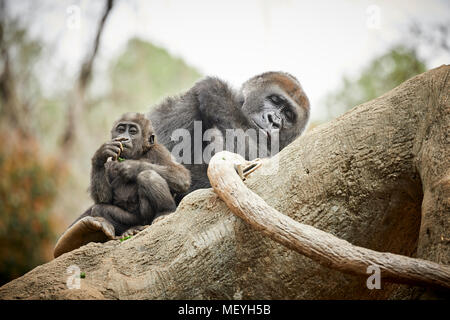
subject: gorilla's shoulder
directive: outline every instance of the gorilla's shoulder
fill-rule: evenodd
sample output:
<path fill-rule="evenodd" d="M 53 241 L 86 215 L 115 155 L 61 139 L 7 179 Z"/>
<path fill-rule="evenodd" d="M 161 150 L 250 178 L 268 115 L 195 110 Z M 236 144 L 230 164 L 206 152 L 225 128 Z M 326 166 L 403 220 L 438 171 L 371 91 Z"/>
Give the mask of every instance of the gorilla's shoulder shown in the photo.
<path fill-rule="evenodd" d="M 209 76 L 204 78 L 196 83 L 193 88 L 194 93 L 198 102 L 199 108 L 203 109 L 206 107 L 215 106 L 219 106 L 228 109 L 228 106 L 234 104 L 235 98 L 235 91 L 231 88 L 229 84 L 223 80 L 216 77 Z"/>
<path fill-rule="evenodd" d="M 196 82 L 193 88 L 193 89 L 197 94 L 214 93 L 219 93 L 232 92 L 231 88 L 227 82 L 219 78 L 212 76 L 208 76 Z"/>

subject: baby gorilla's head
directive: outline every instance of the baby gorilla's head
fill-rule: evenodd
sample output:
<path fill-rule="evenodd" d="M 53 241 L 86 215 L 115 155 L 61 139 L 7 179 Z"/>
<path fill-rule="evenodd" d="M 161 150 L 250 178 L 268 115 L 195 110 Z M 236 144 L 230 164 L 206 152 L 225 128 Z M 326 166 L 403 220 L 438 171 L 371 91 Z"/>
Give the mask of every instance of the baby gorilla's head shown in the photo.
<path fill-rule="evenodd" d="M 155 142 L 155 136 L 153 132 L 153 128 L 150 120 L 146 118 L 144 114 L 138 113 L 125 113 L 120 119 L 115 122 L 111 131 L 111 135 L 112 139 L 122 142 L 123 149 L 119 157 L 127 159 L 136 159 L 149 150 Z"/>

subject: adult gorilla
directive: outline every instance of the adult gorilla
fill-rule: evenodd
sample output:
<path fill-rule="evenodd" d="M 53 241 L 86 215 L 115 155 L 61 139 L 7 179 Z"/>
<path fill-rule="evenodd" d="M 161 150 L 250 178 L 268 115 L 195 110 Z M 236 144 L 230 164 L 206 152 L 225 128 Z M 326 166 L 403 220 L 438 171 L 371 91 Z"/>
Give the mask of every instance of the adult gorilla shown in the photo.
<path fill-rule="evenodd" d="M 250 155 L 249 149 L 255 147 L 260 151 L 277 136 L 280 150 L 291 142 L 303 132 L 309 117 L 309 101 L 297 79 L 288 73 L 280 72 L 266 72 L 250 79 L 242 85 L 240 90 L 234 90 L 225 82 L 217 78 L 209 77 L 201 80 L 185 93 L 176 97 L 169 97 L 148 114 L 160 143 L 166 146 L 178 160 L 184 164 L 191 172 L 192 183 L 188 193 L 199 188 L 209 188 L 210 184 L 206 173 L 208 161 L 204 161 L 203 154 L 208 143 L 203 140 L 205 132 L 209 130 L 209 140 L 223 145 L 227 129 L 241 129 L 245 131 L 252 128 L 259 136 L 245 139 L 245 157 L 250 161 L 258 155 Z M 189 134 L 190 154 L 179 154 L 176 145 L 180 143 L 175 134 L 174 141 L 172 137 L 176 129 L 185 129 Z M 241 146 L 237 143 L 226 141 L 226 147 L 222 148 L 235 153 Z M 265 138 L 266 142 L 260 143 L 261 137 Z M 271 150 L 271 155 L 279 150 Z M 176 200 L 181 200 L 182 196 Z"/>

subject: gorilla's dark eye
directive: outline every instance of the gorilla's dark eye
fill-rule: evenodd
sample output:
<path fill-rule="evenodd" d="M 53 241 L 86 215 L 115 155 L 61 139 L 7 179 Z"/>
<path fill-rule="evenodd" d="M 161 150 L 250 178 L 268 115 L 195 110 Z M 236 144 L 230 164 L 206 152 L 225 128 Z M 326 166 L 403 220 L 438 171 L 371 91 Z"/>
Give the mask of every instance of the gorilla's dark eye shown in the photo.
<path fill-rule="evenodd" d="M 133 135 L 137 134 L 138 131 L 137 130 L 135 127 L 131 127 L 129 131 L 130 134 Z"/>
<path fill-rule="evenodd" d="M 285 109 L 284 113 L 286 117 L 289 121 L 293 121 L 295 116 L 293 112 L 291 110 L 287 109 Z"/>
<path fill-rule="evenodd" d="M 276 105 L 280 105 L 282 104 L 287 100 L 282 97 L 282 96 L 274 94 L 267 97 Z"/>
<path fill-rule="evenodd" d="M 278 104 L 281 102 L 281 101 L 278 95 L 270 95 L 269 98 L 273 103 Z"/>
<path fill-rule="evenodd" d="M 122 125 L 121 125 L 117 127 L 116 130 L 117 132 L 121 133 L 125 132 L 125 127 Z"/>

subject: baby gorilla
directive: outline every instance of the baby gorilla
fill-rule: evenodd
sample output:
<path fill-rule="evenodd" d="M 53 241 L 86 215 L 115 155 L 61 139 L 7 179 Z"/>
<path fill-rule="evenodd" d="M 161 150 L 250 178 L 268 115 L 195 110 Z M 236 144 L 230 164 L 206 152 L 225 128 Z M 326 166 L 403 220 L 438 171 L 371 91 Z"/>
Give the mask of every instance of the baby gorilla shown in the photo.
<path fill-rule="evenodd" d="M 151 123 L 143 114 L 135 113 L 126 113 L 114 125 L 111 132 L 112 140 L 102 145 L 93 156 L 91 178 L 90 192 L 95 204 L 76 220 L 89 216 L 101 218 L 93 220 L 93 225 L 101 225 L 105 232 L 112 233 L 116 236 L 125 236 L 134 234 L 153 222 L 157 218 L 172 212 L 177 208 L 174 199 L 175 194 L 186 192 L 190 185 L 190 172 L 182 165 L 175 162 L 170 153 L 164 146 L 157 143 Z"/>

